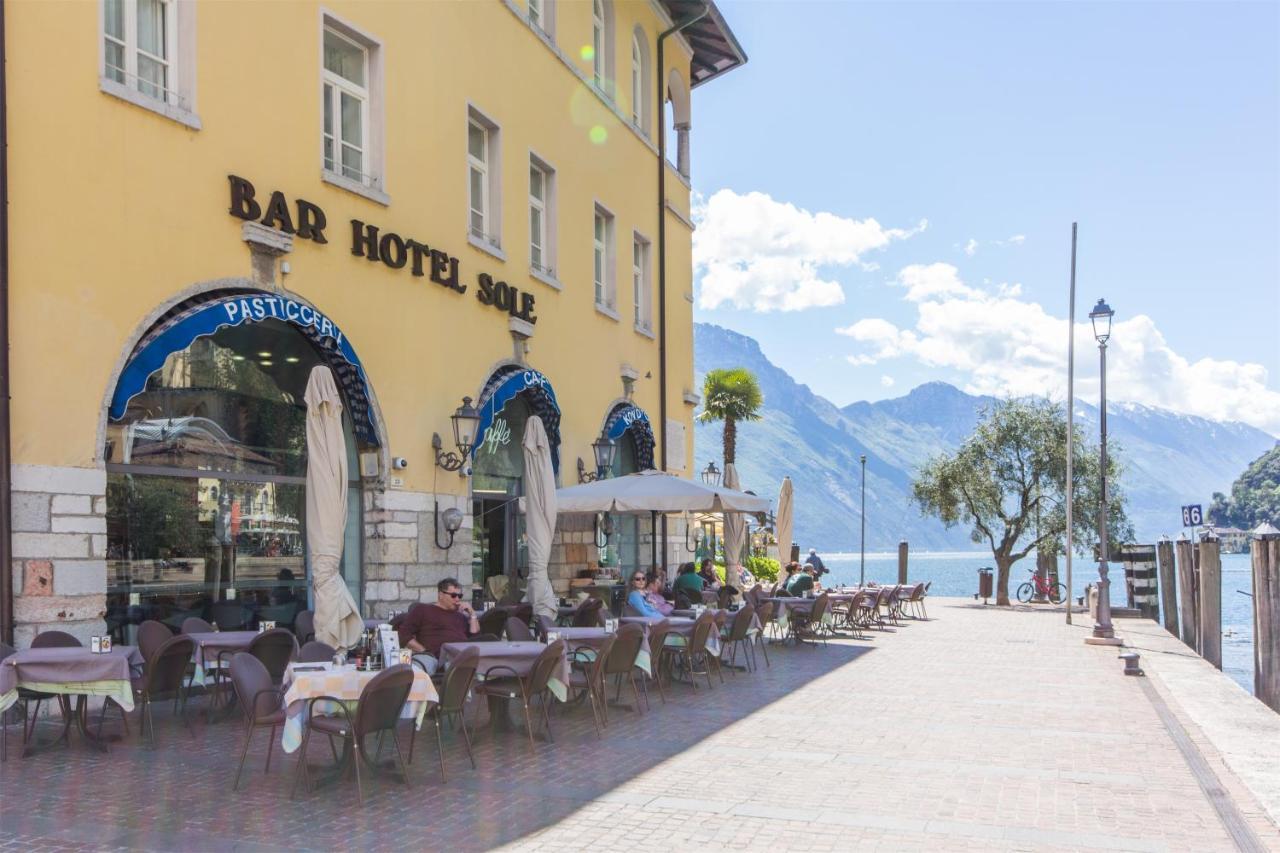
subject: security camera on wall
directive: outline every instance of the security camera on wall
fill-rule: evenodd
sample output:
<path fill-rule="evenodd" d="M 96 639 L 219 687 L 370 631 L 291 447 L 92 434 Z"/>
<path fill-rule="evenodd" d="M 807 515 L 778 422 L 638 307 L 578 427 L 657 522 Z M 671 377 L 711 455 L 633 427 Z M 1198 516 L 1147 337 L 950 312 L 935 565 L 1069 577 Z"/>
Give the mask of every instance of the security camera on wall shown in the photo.
<path fill-rule="evenodd" d="M 394 457 L 392 461 L 392 467 L 397 470 L 402 470 L 407 468 L 409 463 L 407 459 L 403 457 Z"/>

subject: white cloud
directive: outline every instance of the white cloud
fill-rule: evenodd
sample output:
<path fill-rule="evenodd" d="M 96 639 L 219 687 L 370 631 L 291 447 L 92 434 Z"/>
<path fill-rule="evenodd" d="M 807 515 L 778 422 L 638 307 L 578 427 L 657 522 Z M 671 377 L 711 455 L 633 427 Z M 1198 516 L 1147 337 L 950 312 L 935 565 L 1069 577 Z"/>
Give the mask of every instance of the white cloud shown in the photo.
<path fill-rule="evenodd" d="M 712 310 L 723 305 L 760 312 L 791 311 L 842 304 L 846 298 L 839 282 L 821 272 L 825 268 L 858 266 L 876 268 L 862 261 L 862 255 L 908 237 L 927 228 L 926 220 L 913 229 L 884 228 L 874 219 L 855 220 L 826 212 L 812 213 L 759 192 L 739 193 L 725 189 L 694 205 L 695 229 L 693 243 L 695 271 L 700 274 L 699 307 Z"/>
<path fill-rule="evenodd" d="M 886 374 L 881 376 L 880 381 L 881 385 L 886 388 L 892 387 L 896 384 L 896 380 L 893 377 Z"/>
<path fill-rule="evenodd" d="M 1024 243 L 1026 239 L 1025 235 L 1021 234 L 1017 234 L 1012 236 L 1002 243 L 1002 245 L 1020 245 Z"/>
<path fill-rule="evenodd" d="M 881 318 L 865 318 L 837 331 L 865 345 L 863 352 L 846 357 L 854 365 L 871 365 L 890 358 L 908 357 L 930 367 L 951 369 L 966 377 L 965 391 L 997 395 L 1049 394 L 1061 399 L 1066 392 L 1067 321 L 1047 313 L 1039 304 L 1020 299 L 1020 285 L 1000 285 L 996 294 L 968 287 L 949 264 L 907 266 L 899 273 L 898 284 L 908 287 L 905 299 L 916 304 L 918 314 L 913 328 L 903 329 Z M 1220 420 L 1239 420 L 1280 436 L 1280 392 L 1267 388 L 1268 373 L 1264 365 L 1209 358 L 1192 361 L 1174 351 L 1150 317 L 1142 315 L 1116 320 L 1108 349 L 1108 398 L 1136 402 Z M 1095 400 L 1098 394 L 1096 345 L 1088 321 L 1076 323 L 1076 392 L 1081 399 Z"/>
<path fill-rule="evenodd" d="M 966 255 L 971 257 L 975 255 L 979 244 L 977 240 L 973 238 L 970 238 L 963 248 L 963 251 Z"/>

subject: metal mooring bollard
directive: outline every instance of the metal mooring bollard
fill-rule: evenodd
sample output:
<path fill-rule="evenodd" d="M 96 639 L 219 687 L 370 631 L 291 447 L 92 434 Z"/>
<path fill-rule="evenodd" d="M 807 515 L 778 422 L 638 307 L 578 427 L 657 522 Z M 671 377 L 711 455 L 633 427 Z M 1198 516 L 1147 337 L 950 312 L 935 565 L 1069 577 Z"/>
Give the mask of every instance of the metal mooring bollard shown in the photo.
<path fill-rule="evenodd" d="M 1145 674 L 1139 666 L 1140 655 L 1135 652 L 1125 652 L 1118 656 L 1125 664 L 1124 674 L 1130 676 L 1141 676 Z"/>

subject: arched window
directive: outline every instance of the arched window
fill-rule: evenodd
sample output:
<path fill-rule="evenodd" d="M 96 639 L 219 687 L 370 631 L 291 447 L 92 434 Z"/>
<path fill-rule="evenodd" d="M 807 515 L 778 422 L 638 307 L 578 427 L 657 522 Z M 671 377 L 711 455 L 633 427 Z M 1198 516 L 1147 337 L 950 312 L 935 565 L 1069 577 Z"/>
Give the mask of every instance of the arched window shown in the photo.
<path fill-rule="evenodd" d="M 632 121 L 646 136 L 650 134 L 650 115 L 652 111 L 651 82 L 652 73 L 650 64 L 647 39 L 642 29 L 637 27 L 633 33 L 631 56 L 631 109 Z"/>
<path fill-rule="evenodd" d="M 665 145 L 667 157 L 676 168 L 680 175 L 688 180 L 690 174 L 689 167 L 689 132 L 691 127 L 690 114 L 690 96 L 688 86 L 677 70 L 673 69 L 668 77 L 667 96 L 664 105 L 666 125 L 674 134 L 668 133 Z"/>
<path fill-rule="evenodd" d="M 613 7 L 612 0 L 592 0 L 592 58 L 593 82 L 597 89 L 609 97 L 613 98 L 614 88 L 613 31 Z"/>
<path fill-rule="evenodd" d="M 307 607 L 306 508 L 307 439 L 304 394 L 312 368 L 327 364 L 325 357 L 297 325 L 269 316 L 256 322 L 222 326 L 167 354 L 140 388 L 118 389 L 121 408 L 109 418 L 104 453 L 107 470 L 107 622 L 115 636 L 131 642 L 133 627 L 147 619 L 160 620 L 177 631 L 186 617 L 199 616 L 225 629 L 248 628 L 262 620 L 291 625 L 297 612 Z M 356 435 L 348 403 L 343 411 L 349 474 L 348 515 L 342 572 L 357 602 L 361 591 L 361 501 Z M 154 331 L 143 342 L 158 340 Z"/>

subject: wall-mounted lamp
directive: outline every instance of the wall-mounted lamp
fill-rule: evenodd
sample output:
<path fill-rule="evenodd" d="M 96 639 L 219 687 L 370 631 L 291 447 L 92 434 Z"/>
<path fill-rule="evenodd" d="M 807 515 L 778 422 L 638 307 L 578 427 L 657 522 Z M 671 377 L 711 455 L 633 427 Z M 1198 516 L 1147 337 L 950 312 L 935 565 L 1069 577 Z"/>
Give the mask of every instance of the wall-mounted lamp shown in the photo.
<path fill-rule="evenodd" d="M 718 487 L 721 482 L 721 473 L 712 460 L 708 465 L 706 469 L 702 471 L 701 476 L 704 484 L 714 487 Z"/>
<path fill-rule="evenodd" d="M 435 542 L 437 547 L 443 550 L 447 550 L 452 547 L 456 532 L 461 528 L 464 517 L 462 512 L 458 508 L 451 507 L 446 509 L 442 515 L 439 510 L 439 504 L 436 500 L 434 513 L 435 525 Z M 443 543 L 440 540 L 441 521 L 443 517 L 443 527 L 448 535 L 447 542 Z"/>
<path fill-rule="evenodd" d="M 462 469 L 470 452 L 475 445 L 480 418 L 480 414 L 471 404 L 471 398 L 464 396 L 462 403 L 451 417 L 453 435 L 457 452 L 443 450 L 443 442 L 438 433 L 433 433 L 432 446 L 435 451 L 437 465 L 447 471 L 458 471 Z"/>
<path fill-rule="evenodd" d="M 614 533 L 615 527 L 613 519 L 609 513 L 605 512 L 594 517 L 594 525 L 595 543 L 598 548 L 604 548 L 608 546 L 608 538 Z"/>
<path fill-rule="evenodd" d="M 588 483 L 607 477 L 612 468 L 618 444 L 602 430 L 601 434 L 592 444 L 596 467 L 594 472 L 586 471 L 582 458 L 578 457 L 578 474 L 580 483 Z"/>
<path fill-rule="evenodd" d="M 685 522 L 686 533 L 685 538 L 685 547 L 688 552 L 696 552 L 701 546 L 706 536 L 706 531 L 700 523 L 694 523 L 686 513 Z"/>

